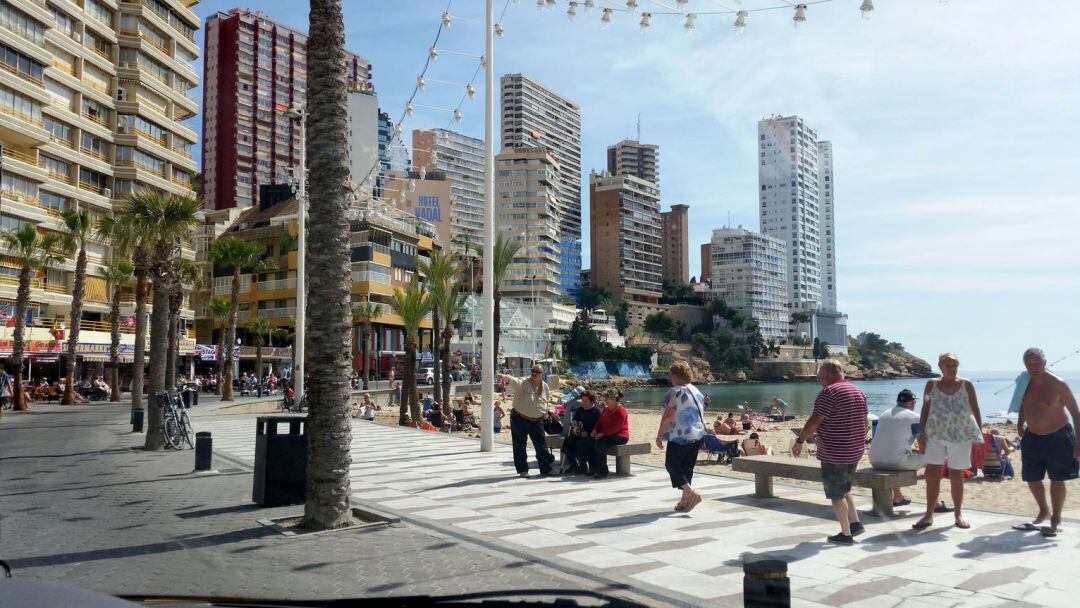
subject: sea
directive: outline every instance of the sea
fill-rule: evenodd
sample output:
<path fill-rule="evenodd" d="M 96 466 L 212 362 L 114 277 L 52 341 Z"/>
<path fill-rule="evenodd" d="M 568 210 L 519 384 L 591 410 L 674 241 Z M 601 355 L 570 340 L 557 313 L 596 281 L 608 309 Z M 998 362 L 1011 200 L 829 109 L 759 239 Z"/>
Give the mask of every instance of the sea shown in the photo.
<path fill-rule="evenodd" d="M 771 405 L 773 396 L 780 397 L 792 407 L 788 412 L 798 415 L 808 415 L 812 412 L 814 400 L 821 388 L 817 383 L 741 383 L 698 386 L 700 390 L 711 398 L 710 412 L 740 412 L 742 403 L 747 402 L 754 411 L 760 412 L 762 408 Z M 972 381 L 975 387 L 981 413 L 987 422 L 1003 422 L 1011 400 L 1014 380 L 1020 370 L 1014 371 L 984 371 L 961 375 Z M 911 389 L 921 400 L 927 379 L 894 379 L 890 380 L 858 380 L 853 383 L 866 394 L 870 413 L 879 414 L 895 405 L 897 394 L 904 389 Z M 630 388 L 623 401 L 629 409 L 660 409 L 667 388 L 663 387 Z M 1080 401 L 1080 371 L 1054 372 L 1066 381 Z"/>

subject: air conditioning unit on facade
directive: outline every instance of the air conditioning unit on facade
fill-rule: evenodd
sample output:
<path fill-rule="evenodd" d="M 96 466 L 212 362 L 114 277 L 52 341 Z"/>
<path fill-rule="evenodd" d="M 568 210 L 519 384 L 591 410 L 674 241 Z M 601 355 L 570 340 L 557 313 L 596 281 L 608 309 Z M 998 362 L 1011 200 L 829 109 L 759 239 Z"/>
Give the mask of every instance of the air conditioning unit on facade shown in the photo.
<path fill-rule="evenodd" d="M 112 198 L 112 190 L 109 188 L 104 188 L 102 192 L 102 195 L 107 198 Z"/>

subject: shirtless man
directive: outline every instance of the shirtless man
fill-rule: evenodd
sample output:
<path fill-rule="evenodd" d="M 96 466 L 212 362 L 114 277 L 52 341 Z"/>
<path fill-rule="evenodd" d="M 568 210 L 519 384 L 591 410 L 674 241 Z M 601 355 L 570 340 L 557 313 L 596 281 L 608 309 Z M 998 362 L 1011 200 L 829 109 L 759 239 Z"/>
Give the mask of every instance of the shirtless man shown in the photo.
<path fill-rule="evenodd" d="M 1080 424 L 1080 413 L 1075 398 L 1066 383 L 1046 370 L 1046 360 L 1042 349 L 1030 348 L 1023 354 L 1023 361 L 1030 378 L 1019 413 L 1017 427 L 1021 437 L 1022 479 L 1027 482 L 1039 509 L 1037 517 L 1025 529 L 1032 529 L 1050 517 L 1050 526 L 1039 527 L 1044 536 L 1055 536 L 1059 529 L 1066 492 L 1065 481 L 1077 478 L 1080 473 L 1080 447 L 1075 436 L 1074 427 Z M 1048 474 L 1050 478 L 1050 496 L 1052 508 L 1048 507 L 1043 479 Z M 1066 410 L 1071 417 L 1073 426 L 1069 426 Z"/>

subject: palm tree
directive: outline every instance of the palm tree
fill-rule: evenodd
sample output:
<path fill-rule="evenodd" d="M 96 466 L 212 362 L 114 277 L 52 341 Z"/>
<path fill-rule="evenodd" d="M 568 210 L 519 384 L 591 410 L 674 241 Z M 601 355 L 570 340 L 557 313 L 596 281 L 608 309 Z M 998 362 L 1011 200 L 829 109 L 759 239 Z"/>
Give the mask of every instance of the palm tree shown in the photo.
<path fill-rule="evenodd" d="M 232 381 L 233 371 L 233 345 L 236 339 L 236 333 L 241 273 L 252 271 L 258 273 L 277 266 L 272 259 L 264 259 L 265 249 L 260 243 L 244 241 L 232 235 L 215 241 L 210 250 L 210 257 L 216 267 L 232 268 L 232 280 L 230 300 L 231 306 L 224 342 L 226 346 L 225 350 L 222 401 L 229 401 L 233 399 Z"/>
<path fill-rule="evenodd" d="M 14 402 L 14 410 L 26 410 L 23 394 L 23 359 L 25 347 L 24 337 L 26 321 L 26 312 L 29 305 L 31 280 L 34 273 L 43 272 L 48 268 L 62 263 L 65 258 L 61 235 L 39 233 L 33 224 L 26 223 L 14 230 L 0 232 L 0 239 L 7 247 L 9 256 L 14 258 L 20 269 L 16 303 L 15 322 L 11 360 L 15 367 Z"/>
<path fill-rule="evenodd" d="M 64 405 L 73 405 L 75 401 L 74 383 L 77 344 L 80 330 L 82 309 L 84 301 L 87 260 L 86 246 L 93 232 L 92 220 L 88 210 L 80 208 L 61 211 L 61 219 L 64 226 L 60 234 L 62 246 L 68 253 L 77 252 L 72 298 L 70 326 L 64 367 L 65 381 L 65 389 L 60 402 Z"/>
<path fill-rule="evenodd" d="M 464 286 L 464 281 L 456 280 L 448 288 L 441 290 L 437 296 L 438 300 L 436 303 L 444 312 L 443 324 L 440 349 L 447 355 L 443 358 L 442 393 L 446 399 L 443 409 L 447 416 L 452 415 L 451 406 L 449 400 L 452 378 L 450 374 L 450 348 L 454 330 L 453 323 L 461 309 L 466 303 L 469 295 Z M 437 343 L 440 337 L 436 336 Z"/>
<path fill-rule="evenodd" d="M 267 336 L 267 343 L 271 343 L 272 335 L 277 332 L 280 331 L 269 318 L 260 316 L 253 319 L 249 320 L 245 327 L 249 332 L 253 334 L 256 351 L 256 366 L 257 386 L 258 396 L 262 397 L 263 362 L 262 357 L 263 336 Z"/>
<path fill-rule="evenodd" d="M 176 374 L 179 345 L 179 313 L 182 306 L 185 291 L 197 288 L 201 282 L 202 272 L 198 265 L 191 261 L 182 258 L 176 260 L 171 270 L 174 278 L 169 296 L 169 332 L 168 337 L 169 349 L 167 354 L 166 375 L 165 385 L 171 389 L 176 385 Z"/>
<path fill-rule="evenodd" d="M 216 327 L 218 321 L 224 321 L 231 313 L 232 305 L 229 300 L 216 298 L 211 300 L 208 307 Z M 224 355 L 225 345 L 224 339 L 225 329 L 224 325 L 218 335 L 218 345 L 216 356 L 216 379 L 217 393 L 220 394 L 222 381 L 222 363 Z"/>
<path fill-rule="evenodd" d="M 150 336 L 150 361 L 149 390 L 171 392 L 172 387 L 166 386 L 166 368 L 169 346 L 169 296 L 177 279 L 173 269 L 181 249 L 180 244 L 199 224 L 198 213 L 202 204 L 197 198 L 146 190 L 130 194 L 128 199 L 116 213 L 122 226 L 127 226 L 124 231 L 133 236 L 147 255 L 144 263 L 153 283 L 153 307 Z M 161 405 L 151 400 L 149 411 L 145 450 L 160 450 L 164 448 L 164 417 Z M 136 349 L 139 344 L 136 334 Z"/>
<path fill-rule="evenodd" d="M 110 382 L 112 390 L 111 402 L 119 402 L 121 397 L 119 365 L 120 325 L 120 294 L 123 287 L 129 285 L 133 278 L 134 265 L 128 260 L 122 258 L 111 262 L 105 262 L 99 270 L 99 274 L 104 278 L 109 286 L 111 296 L 110 321 L 110 332 L 111 336 L 110 351 Z"/>
<path fill-rule="evenodd" d="M 404 328 L 405 348 L 405 362 L 402 381 L 404 394 L 399 413 L 399 425 L 406 425 L 406 411 L 410 414 L 414 426 L 419 425 L 420 417 L 416 386 L 416 368 L 415 363 L 418 334 L 421 322 L 432 307 L 432 301 L 420 286 L 417 276 L 415 274 L 405 289 L 397 289 L 391 296 L 390 305 L 394 312 L 401 317 Z"/>
<path fill-rule="evenodd" d="M 364 391 L 368 390 L 369 386 L 370 363 L 369 358 L 368 347 L 370 339 L 371 323 L 379 314 L 379 309 L 368 300 L 360 304 L 354 305 L 353 310 L 353 323 L 360 325 L 360 337 L 359 354 L 363 357 L 362 372 L 362 387 Z"/>
<path fill-rule="evenodd" d="M 306 127 L 310 216 L 314 219 L 308 226 L 310 242 L 318 245 L 307 250 L 308 292 L 308 362 L 306 368 L 310 375 L 308 433 L 319 440 L 308 442 L 307 489 L 303 527 L 316 530 L 343 527 L 352 521 L 349 497 L 351 490 L 349 474 L 352 431 L 349 416 L 351 390 L 349 385 L 351 342 L 351 262 L 348 187 L 350 169 L 345 151 L 348 146 L 347 84 L 345 71 L 344 24 L 340 0 L 310 0 L 308 51 L 308 85 Z"/>
<path fill-rule="evenodd" d="M 440 317 L 446 313 L 438 307 L 444 295 L 450 288 L 455 276 L 459 273 L 457 258 L 454 254 L 445 254 L 437 250 L 432 252 L 427 260 L 419 259 L 417 264 L 419 272 L 425 276 L 424 285 L 432 302 L 432 320 L 433 384 L 433 400 L 444 404 L 444 410 L 450 405 L 445 403 L 447 394 L 441 391 L 441 371 L 440 362 L 441 358 L 440 335 Z"/>
<path fill-rule="evenodd" d="M 493 266 L 494 276 L 490 278 L 492 282 L 494 306 L 493 314 L 494 336 L 494 360 L 497 367 L 498 359 L 501 326 L 501 291 L 500 286 L 505 276 L 506 271 L 517 255 L 521 247 L 520 242 L 505 239 L 500 234 L 496 239 L 493 249 Z M 478 254 L 482 256 L 482 251 L 478 246 Z M 484 277 L 485 281 L 489 279 Z"/>

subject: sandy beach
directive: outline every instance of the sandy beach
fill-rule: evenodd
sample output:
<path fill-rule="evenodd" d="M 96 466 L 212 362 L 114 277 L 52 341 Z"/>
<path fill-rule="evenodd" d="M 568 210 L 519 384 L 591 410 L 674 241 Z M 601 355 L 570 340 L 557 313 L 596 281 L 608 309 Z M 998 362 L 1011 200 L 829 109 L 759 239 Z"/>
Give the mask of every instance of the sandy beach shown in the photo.
<path fill-rule="evenodd" d="M 987 479 L 980 476 L 965 480 L 964 507 L 968 509 L 1014 514 L 1020 517 L 1032 517 L 1036 511 L 1035 504 L 1025 483 L 1019 479 L 1020 459 L 1018 452 L 1009 456 L 1018 476 L 1012 479 Z M 788 455 L 794 436 L 790 428 L 801 428 L 808 418 L 801 416 L 791 422 L 762 424 L 767 430 L 758 432 L 761 440 L 775 455 Z M 660 419 L 660 412 L 630 409 L 629 423 L 632 442 L 654 442 Z M 904 495 L 912 500 L 912 505 L 897 508 L 897 513 L 919 514 L 925 507 L 925 483 L 921 470 L 917 485 L 904 488 Z M 705 464 L 705 454 L 701 453 L 696 472 L 739 478 L 752 479 L 752 475 L 733 472 L 730 465 Z M 1080 517 L 1080 485 L 1070 484 L 1064 515 L 1068 517 Z M 651 454 L 633 457 L 633 462 L 663 467 L 665 454 L 653 445 Z M 376 422 L 395 425 L 397 421 L 397 412 L 384 410 L 376 413 Z M 820 483 L 777 478 L 774 483 L 816 488 L 821 488 Z M 1007 424 L 995 424 L 988 427 L 998 429 L 1000 433 L 1011 440 L 1016 438 L 1015 426 Z M 948 488 L 948 480 L 943 480 L 941 497 L 951 506 L 952 501 Z M 511 443 L 507 425 L 496 437 L 497 442 Z M 870 491 L 856 487 L 855 493 L 869 501 Z M 952 522 L 950 513 L 936 515 L 944 523 Z M 463 436 L 478 437 L 478 433 L 454 433 Z M 509 400 L 503 400 L 503 409 L 509 410 Z M 869 466 L 869 460 L 864 455 L 863 464 Z M 715 415 L 705 420 L 711 423 Z"/>

